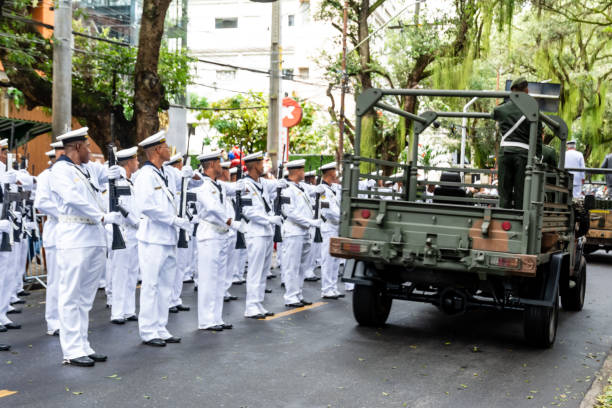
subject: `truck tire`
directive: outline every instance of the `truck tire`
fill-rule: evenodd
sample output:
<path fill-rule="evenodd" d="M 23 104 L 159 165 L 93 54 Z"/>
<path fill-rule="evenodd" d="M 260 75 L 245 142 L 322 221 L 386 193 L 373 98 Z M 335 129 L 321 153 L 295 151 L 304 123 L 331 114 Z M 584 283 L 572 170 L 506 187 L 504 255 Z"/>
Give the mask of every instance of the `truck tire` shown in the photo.
<path fill-rule="evenodd" d="M 524 334 L 527 342 L 536 347 L 543 348 L 551 348 L 555 341 L 558 323 L 559 307 L 559 293 L 558 288 L 553 298 L 555 299 L 553 308 L 537 306 L 527 306 L 524 313 Z"/>
<path fill-rule="evenodd" d="M 369 286 L 363 285 L 356 285 L 354 289 L 353 298 L 353 310 L 354 316 L 359 325 L 366 326 L 377 326 L 384 325 L 388 317 L 392 303 L 392 298 L 386 295 L 381 287 L 376 285 Z"/>
<path fill-rule="evenodd" d="M 586 281 L 587 277 L 586 264 L 584 257 L 582 257 L 578 273 L 576 277 L 576 287 L 566 289 L 564 294 L 561 297 L 561 303 L 564 310 L 569 311 L 578 311 L 582 310 L 584 303 L 586 288 Z"/>

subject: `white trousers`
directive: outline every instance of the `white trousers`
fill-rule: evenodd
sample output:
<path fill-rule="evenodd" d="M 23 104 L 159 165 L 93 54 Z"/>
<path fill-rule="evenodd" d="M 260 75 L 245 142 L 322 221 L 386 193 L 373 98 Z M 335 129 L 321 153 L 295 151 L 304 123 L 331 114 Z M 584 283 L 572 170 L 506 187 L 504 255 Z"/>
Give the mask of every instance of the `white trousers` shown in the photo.
<path fill-rule="evenodd" d="M 321 292 L 322 296 L 333 296 L 339 294 L 337 286 L 339 265 L 340 259 L 330 255 L 329 251 L 330 239 L 338 234 L 334 232 L 322 232 L 323 240 L 321 247 L 320 245 L 321 263 Z"/>
<path fill-rule="evenodd" d="M 227 245 L 226 264 L 225 278 L 224 291 L 224 295 L 229 295 L 229 290 L 232 284 L 234 276 L 238 267 L 238 257 L 239 251 L 235 248 L 237 236 L 236 234 L 232 234 L 234 235 L 226 240 Z"/>
<path fill-rule="evenodd" d="M 57 251 L 55 246 L 45 248 L 45 256 L 47 271 L 47 282 L 45 304 L 45 318 L 47 325 L 47 331 L 51 333 L 60 328 L 58 304 L 59 286 L 59 273 L 57 269 Z"/>
<path fill-rule="evenodd" d="M 143 341 L 149 341 L 157 338 L 166 339 L 172 337 L 166 327 L 168 321 L 169 307 L 172 288 L 176 271 L 176 246 L 152 244 L 139 241 L 138 246 L 138 257 L 142 280 L 140 296 L 139 327 L 139 334 Z"/>
<path fill-rule="evenodd" d="M 112 320 L 126 318 L 135 315 L 136 288 L 137 284 L 139 266 L 138 257 L 138 246 L 136 242 L 130 242 L 130 245 L 123 249 L 112 251 L 112 266 L 111 283 L 113 290 L 112 296 L 111 317 Z"/>
<path fill-rule="evenodd" d="M 182 293 L 184 278 L 190 268 L 191 258 L 193 251 L 191 246 L 195 238 L 191 237 L 187 248 L 177 248 L 177 262 L 176 272 L 173 280 L 172 295 L 171 293 L 170 307 L 181 305 L 182 301 L 180 297 Z"/>
<path fill-rule="evenodd" d="M 304 275 L 310 254 L 310 238 L 308 234 L 301 236 L 295 236 L 283 237 L 283 243 L 282 247 L 283 253 L 282 273 L 285 280 L 285 293 L 284 298 L 285 304 L 299 303 L 303 298 L 302 292 L 304 279 Z"/>
<path fill-rule="evenodd" d="M 311 249 L 305 262 L 305 266 L 304 277 L 309 278 L 316 277 L 314 271 L 316 264 L 315 262 L 317 257 L 318 257 L 317 252 L 320 252 L 320 248 L 321 244 L 312 242 L 311 238 Z M 311 236 L 314 237 L 314 232 Z"/>
<path fill-rule="evenodd" d="M 198 328 L 205 329 L 213 326 L 225 324 L 222 319 L 223 299 L 225 288 L 227 264 L 227 259 L 228 239 L 224 238 L 220 239 L 210 239 L 198 241 L 198 265 L 199 269 L 198 273 L 199 277 L 198 296 Z"/>
<path fill-rule="evenodd" d="M 113 258 L 116 251 L 112 251 L 112 233 L 107 228 L 107 259 L 104 276 L 103 280 L 106 297 L 106 303 L 108 306 L 112 306 L 112 302 L 113 288 L 112 284 L 113 268 L 114 263 Z"/>
<path fill-rule="evenodd" d="M 20 242 L 15 242 L 11 251 L 12 267 L 11 269 L 12 273 L 10 284 L 10 301 L 13 302 L 19 300 L 17 293 L 21 291 L 23 287 L 23 278 L 27 261 L 27 256 L 28 244 L 27 239 L 21 238 Z"/>
<path fill-rule="evenodd" d="M 99 282 L 105 268 L 106 247 L 93 247 L 70 249 L 57 249 L 57 269 L 59 273 L 59 294 L 58 301 L 60 328 L 60 342 L 64 359 L 73 359 L 90 355 L 94 353 L 88 340 L 89 311 L 91 310 L 95 297 Z"/>
<path fill-rule="evenodd" d="M 251 316 L 267 312 L 263 305 L 265 294 L 267 272 L 270 268 L 272 251 L 273 247 L 273 236 L 257 236 L 253 237 L 247 237 L 248 269 L 247 279 L 245 316 Z"/>
<path fill-rule="evenodd" d="M 578 198 L 582 196 L 582 183 L 578 184 L 574 184 L 573 187 L 573 196 L 574 198 Z"/>
<path fill-rule="evenodd" d="M 10 252 L 0 252 L 0 324 L 4 325 L 12 322 L 7 316 L 6 313 L 9 307 L 11 299 L 13 278 L 13 270 L 12 266 L 14 262 L 12 256 L 14 255 L 12 251 Z"/>
<path fill-rule="evenodd" d="M 239 249 L 235 250 L 236 265 L 233 269 L 233 282 L 240 281 L 245 281 L 245 270 L 248 256 L 248 252 L 246 248 L 243 249 Z"/>

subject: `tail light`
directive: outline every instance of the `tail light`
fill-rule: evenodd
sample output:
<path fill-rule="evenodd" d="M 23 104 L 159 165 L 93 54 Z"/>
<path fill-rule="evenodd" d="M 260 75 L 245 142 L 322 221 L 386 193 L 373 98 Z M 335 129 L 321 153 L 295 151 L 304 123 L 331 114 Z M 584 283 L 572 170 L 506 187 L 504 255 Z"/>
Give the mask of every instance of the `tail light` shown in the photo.
<path fill-rule="evenodd" d="M 511 229 L 511 223 L 509 221 L 506 221 L 502 222 L 501 226 L 504 231 L 510 231 Z"/>
<path fill-rule="evenodd" d="M 493 266 L 497 266 L 507 268 L 511 268 L 515 269 L 519 268 L 520 264 L 520 260 L 518 258 L 510 257 L 491 257 L 489 261 L 489 264 Z"/>
<path fill-rule="evenodd" d="M 371 215 L 371 214 L 370 210 L 366 209 L 362 209 L 364 210 L 361 210 L 361 216 L 366 219 L 370 217 Z"/>
<path fill-rule="evenodd" d="M 358 253 L 363 253 L 368 251 L 368 246 L 366 245 L 351 243 L 345 242 L 341 244 L 341 250 L 345 252 Z"/>

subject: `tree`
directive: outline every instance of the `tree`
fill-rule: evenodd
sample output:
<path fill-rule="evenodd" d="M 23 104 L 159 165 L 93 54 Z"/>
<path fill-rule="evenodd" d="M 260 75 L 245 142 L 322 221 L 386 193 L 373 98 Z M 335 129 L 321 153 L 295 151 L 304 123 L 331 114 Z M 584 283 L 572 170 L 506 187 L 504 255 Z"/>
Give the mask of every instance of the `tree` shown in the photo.
<path fill-rule="evenodd" d="M 72 113 L 90 128 L 90 136 L 101 147 L 111 141 L 110 116 L 114 113 L 114 125 L 113 132 L 120 146 L 132 146 L 158 129 L 157 111 L 161 108 L 167 108 L 172 95 L 183 93 L 189 80 L 189 57 L 183 52 L 171 53 L 161 46 L 164 18 L 170 1 L 144 0 L 140 36 L 140 46 L 138 50 L 108 42 L 94 40 L 78 35 L 74 37 Z M 15 0 L 4 5 L 0 26 L 0 60 L 9 79 L 8 83 L 1 85 L 16 89 L 21 92 L 26 108 L 31 109 L 38 106 L 51 109 L 52 73 L 52 44 L 50 39 L 43 38 L 35 25 L 30 22 L 32 10 L 31 1 Z M 83 33 L 89 32 L 89 19 L 81 13 L 76 13 L 73 30 Z M 108 31 L 96 34 L 108 39 Z"/>

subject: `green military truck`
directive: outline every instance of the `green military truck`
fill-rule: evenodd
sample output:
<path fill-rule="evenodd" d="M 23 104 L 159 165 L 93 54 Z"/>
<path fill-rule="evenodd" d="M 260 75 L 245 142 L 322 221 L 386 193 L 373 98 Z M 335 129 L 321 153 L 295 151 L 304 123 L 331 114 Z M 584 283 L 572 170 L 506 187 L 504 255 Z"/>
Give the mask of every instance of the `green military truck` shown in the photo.
<path fill-rule="evenodd" d="M 583 308 L 586 285 L 586 263 L 582 254 L 582 241 L 576 238 L 576 211 L 571 195 L 571 176 L 564 169 L 565 144 L 567 137 L 567 127 L 560 117 L 541 115 L 535 99 L 525 93 L 406 89 L 400 90 L 368 89 L 358 97 L 356 112 L 355 153 L 344 157 L 343 166 L 341 221 L 339 237 L 330 241 L 330 253 L 336 257 L 347 258 L 342 280 L 354 283 L 353 312 L 358 324 L 378 326 L 385 323 L 394 299 L 431 303 L 450 315 L 476 309 L 523 310 L 525 339 L 537 347 L 553 346 L 556 336 L 560 298 L 563 309 L 577 311 Z M 495 170 L 426 167 L 417 165 L 419 135 L 430 126 L 438 126 L 437 118 L 471 118 L 492 119 L 491 113 L 471 112 L 427 112 L 415 115 L 385 103 L 386 97 L 404 95 L 417 97 L 508 98 L 516 104 L 530 123 L 530 147 L 526 172 L 523 209 L 500 208 L 496 197 L 465 194 L 464 187 L 495 188 L 488 184 L 465 183 L 465 174 L 494 174 Z M 412 119 L 414 126 L 412 156 L 409 165 L 360 156 L 361 117 L 372 109 L 379 109 Z M 559 168 L 548 167 L 535 157 L 538 122 L 546 124 L 561 141 Z M 398 181 L 394 174 L 401 174 L 402 188 L 373 192 L 365 187 L 368 179 Z M 418 178 L 418 170 L 443 172 L 438 182 Z M 425 191 L 429 185 L 437 185 L 432 195 L 427 195 Z"/>

